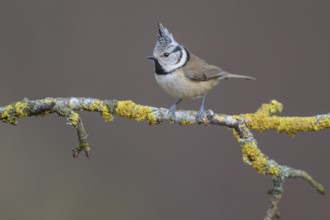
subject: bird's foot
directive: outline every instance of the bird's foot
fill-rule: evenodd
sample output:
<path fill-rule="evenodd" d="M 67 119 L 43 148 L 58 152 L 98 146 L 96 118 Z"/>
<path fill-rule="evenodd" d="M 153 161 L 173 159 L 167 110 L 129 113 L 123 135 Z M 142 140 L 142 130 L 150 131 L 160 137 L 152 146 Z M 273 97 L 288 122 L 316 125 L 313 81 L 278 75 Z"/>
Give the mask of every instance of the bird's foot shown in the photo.
<path fill-rule="evenodd" d="M 203 119 L 202 121 L 203 118 L 203 115 L 205 111 L 204 107 L 202 105 L 198 112 L 196 118 L 196 120 L 198 124 L 202 123 Z"/>
<path fill-rule="evenodd" d="M 172 122 L 176 120 L 175 111 L 176 113 L 176 104 L 175 104 L 173 105 L 172 105 L 168 111 L 168 113 L 167 113 L 170 120 L 171 122 L 172 120 Z"/>

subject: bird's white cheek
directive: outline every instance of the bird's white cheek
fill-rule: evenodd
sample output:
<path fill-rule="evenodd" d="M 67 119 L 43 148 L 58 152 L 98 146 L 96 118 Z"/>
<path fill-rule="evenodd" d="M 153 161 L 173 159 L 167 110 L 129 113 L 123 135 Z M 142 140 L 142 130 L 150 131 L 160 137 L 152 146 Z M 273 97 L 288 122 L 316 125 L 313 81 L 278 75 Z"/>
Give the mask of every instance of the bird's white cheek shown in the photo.
<path fill-rule="evenodd" d="M 182 67 L 186 62 L 188 58 L 187 52 L 184 50 L 182 50 L 182 55 L 179 60 L 176 60 L 180 57 L 176 57 L 176 59 L 174 60 L 164 60 L 160 61 L 160 64 L 164 70 L 164 71 L 169 73 L 173 71 Z M 171 57 L 170 57 L 166 59 L 171 59 Z"/>

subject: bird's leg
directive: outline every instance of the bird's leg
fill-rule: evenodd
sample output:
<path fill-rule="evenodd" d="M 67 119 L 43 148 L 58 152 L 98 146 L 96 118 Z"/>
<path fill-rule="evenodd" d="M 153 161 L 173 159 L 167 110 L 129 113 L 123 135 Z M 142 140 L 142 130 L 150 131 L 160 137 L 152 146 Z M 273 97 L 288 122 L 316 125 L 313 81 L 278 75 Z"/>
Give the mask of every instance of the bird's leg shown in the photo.
<path fill-rule="evenodd" d="M 182 99 L 179 99 L 176 103 L 171 106 L 168 112 L 168 115 L 171 121 L 174 121 L 176 119 L 175 114 L 176 110 L 176 106 L 184 99 L 180 98 Z"/>
<path fill-rule="evenodd" d="M 204 111 L 205 113 L 204 104 L 206 95 L 204 95 L 202 101 L 202 103 L 199 110 L 197 114 L 197 121 L 201 121 Z"/>

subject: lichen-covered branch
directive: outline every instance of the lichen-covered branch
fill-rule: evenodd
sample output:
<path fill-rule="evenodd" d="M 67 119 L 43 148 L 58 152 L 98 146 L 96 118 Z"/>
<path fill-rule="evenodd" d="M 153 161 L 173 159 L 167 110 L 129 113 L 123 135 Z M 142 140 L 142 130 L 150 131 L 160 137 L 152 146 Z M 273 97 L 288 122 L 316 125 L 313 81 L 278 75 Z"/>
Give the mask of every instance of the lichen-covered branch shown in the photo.
<path fill-rule="evenodd" d="M 283 182 L 288 178 L 302 178 L 311 184 L 316 190 L 322 194 L 325 192 L 323 186 L 312 178 L 308 173 L 279 164 L 261 152 L 251 131 L 252 130 L 258 131 L 273 130 L 294 136 L 299 132 L 318 131 L 324 129 L 330 128 L 330 113 L 306 117 L 287 117 L 279 116 L 283 108 L 282 104 L 275 100 L 267 104 L 264 104 L 254 113 L 235 115 L 215 114 L 212 110 L 207 111 L 201 121 L 196 121 L 196 111 L 186 111 L 182 110 L 175 112 L 176 119 L 172 123 L 176 122 L 182 125 L 190 125 L 197 124 L 226 126 L 232 129 L 234 136 L 241 147 L 242 151 L 243 161 L 252 167 L 259 173 L 269 176 L 273 179 L 273 186 L 270 191 L 271 197 L 271 205 L 268 210 L 265 219 L 273 219 L 279 216 L 279 204 L 283 191 Z M 31 116 L 44 116 L 52 113 L 56 113 L 60 116 L 67 118 L 68 124 L 72 126 L 77 130 L 79 145 L 73 151 L 73 156 L 77 157 L 81 151 L 84 151 L 88 159 L 91 154 L 91 148 L 86 137 L 88 136 L 81 119 L 77 112 L 82 111 L 99 112 L 105 121 L 114 121 L 114 115 L 116 115 L 138 121 L 147 121 L 151 124 L 158 124 L 165 120 L 170 120 L 167 113 L 168 109 L 139 105 L 132 101 L 102 100 L 91 98 L 73 98 L 48 98 L 37 100 L 31 100 L 25 99 L 0 108 L 0 120 L 12 124 L 16 124 L 18 119 Z"/>

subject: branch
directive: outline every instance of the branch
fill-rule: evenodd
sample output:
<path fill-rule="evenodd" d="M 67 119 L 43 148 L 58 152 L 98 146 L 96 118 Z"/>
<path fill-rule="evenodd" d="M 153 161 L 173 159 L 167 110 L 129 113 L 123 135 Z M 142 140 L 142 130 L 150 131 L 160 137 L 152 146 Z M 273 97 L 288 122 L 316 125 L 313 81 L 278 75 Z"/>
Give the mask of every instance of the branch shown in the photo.
<path fill-rule="evenodd" d="M 271 194 L 271 204 L 264 219 L 269 220 L 279 217 L 279 204 L 283 191 L 283 184 L 286 178 L 301 178 L 307 181 L 321 194 L 325 193 L 323 186 L 312 178 L 309 174 L 303 171 L 279 164 L 261 152 L 251 131 L 252 130 L 258 131 L 273 130 L 295 136 L 298 132 L 317 131 L 330 128 L 330 113 L 307 117 L 284 117 L 278 116 L 282 111 L 283 107 L 281 103 L 274 100 L 267 104 L 263 104 L 255 113 L 251 113 L 236 115 L 215 114 L 212 110 L 208 110 L 201 121 L 196 121 L 197 112 L 180 110 L 175 113 L 176 119 L 172 123 L 178 123 L 181 125 L 192 125 L 196 124 L 225 126 L 231 128 L 234 136 L 237 140 L 242 149 L 243 161 L 261 174 L 272 177 L 273 185 L 269 193 Z M 39 100 L 31 100 L 25 99 L 0 108 L 0 120 L 15 125 L 17 124 L 17 119 L 32 116 L 44 116 L 48 114 L 56 113 L 60 116 L 67 118 L 67 122 L 77 130 L 79 145 L 73 151 L 73 156 L 77 158 L 81 151 L 84 151 L 86 156 L 90 159 L 91 149 L 87 139 L 88 136 L 81 119 L 77 111 L 82 111 L 99 112 L 105 121 L 114 121 L 114 115 L 116 115 L 138 121 L 147 121 L 151 124 L 157 124 L 170 119 L 167 113 L 169 109 L 138 105 L 131 101 L 102 100 L 91 98 L 73 98 L 47 98 Z"/>

